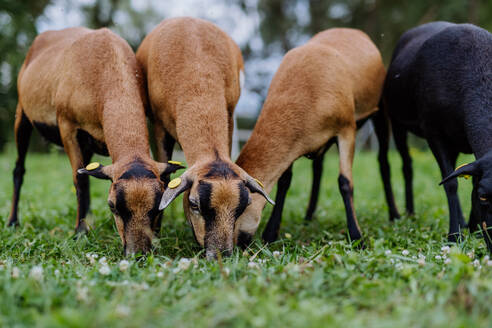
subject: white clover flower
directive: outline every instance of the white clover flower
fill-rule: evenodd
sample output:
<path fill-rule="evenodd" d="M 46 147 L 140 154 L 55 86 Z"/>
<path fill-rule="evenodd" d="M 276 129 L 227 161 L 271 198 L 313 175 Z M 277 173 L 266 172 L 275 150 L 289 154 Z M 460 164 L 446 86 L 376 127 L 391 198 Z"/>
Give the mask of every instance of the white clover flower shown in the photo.
<path fill-rule="evenodd" d="M 115 310 L 115 312 L 118 316 L 125 317 L 129 316 L 131 312 L 131 310 L 128 306 L 122 305 L 118 305 Z"/>
<path fill-rule="evenodd" d="M 123 261 L 120 261 L 119 265 L 119 269 L 123 272 L 127 270 L 128 269 L 130 265 L 129 261 L 125 260 L 121 260 Z"/>
<path fill-rule="evenodd" d="M 163 278 L 164 276 L 164 272 L 160 271 L 158 272 L 156 273 L 158 274 L 156 274 L 158 278 Z"/>
<path fill-rule="evenodd" d="M 60 274 L 60 272 L 57 268 L 54 272 L 54 274 L 57 278 Z"/>
<path fill-rule="evenodd" d="M 419 266 L 424 266 L 426 262 L 425 260 L 425 256 L 423 259 L 422 257 L 418 259 L 417 262 Z"/>
<path fill-rule="evenodd" d="M 279 258 L 281 256 L 281 252 L 279 251 L 273 251 L 272 255 L 273 255 L 274 258 Z"/>
<path fill-rule="evenodd" d="M 489 255 L 485 255 L 482 260 L 482 262 L 487 263 L 490 259 Z"/>
<path fill-rule="evenodd" d="M 391 250 L 387 250 L 384 252 L 386 256 L 388 256 L 392 254 Z"/>
<path fill-rule="evenodd" d="M 445 246 L 441 247 L 441 252 L 444 254 L 449 254 L 450 250 L 450 247 L 448 246 Z"/>
<path fill-rule="evenodd" d="M 421 258 L 425 260 L 426 257 L 424 257 L 426 256 L 421 253 L 419 253 L 418 256 L 418 258 Z"/>
<path fill-rule="evenodd" d="M 16 279 L 20 277 L 20 271 L 18 267 L 14 267 L 12 268 L 12 272 L 11 274 L 12 278 Z"/>
<path fill-rule="evenodd" d="M 88 288 L 86 287 L 80 287 L 76 289 L 78 290 L 77 291 L 76 298 L 79 301 L 87 301 L 88 299 Z"/>
<path fill-rule="evenodd" d="M 474 259 L 475 256 L 474 251 L 470 251 L 472 252 L 469 252 L 466 254 L 470 259 Z"/>
<path fill-rule="evenodd" d="M 288 239 L 291 239 L 292 237 L 293 236 L 289 233 L 285 233 L 285 237 Z"/>
<path fill-rule="evenodd" d="M 30 271 L 29 273 L 29 277 L 35 280 L 39 281 L 43 280 L 43 270 L 42 266 L 33 266 Z"/>
<path fill-rule="evenodd" d="M 477 259 L 475 259 L 472 263 L 473 266 L 477 268 L 481 268 L 480 261 Z"/>
<path fill-rule="evenodd" d="M 95 258 L 95 254 L 88 253 L 87 252 L 86 257 L 89 261 L 91 265 L 94 265 L 96 261 Z"/>
<path fill-rule="evenodd" d="M 401 262 L 397 262 L 399 263 L 396 263 L 395 267 L 397 270 L 401 270 L 403 268 L 403 264 Z"/>
<path fill-rule="evenodd" d="M 177 268 L 174 268 L 170 271 L 174 274 L 176 274 L 180 272 L 181 271 L 180 267 L 175 267 Z"/>
<path fill-rule="evenodd" d="M 103 258 L 100 258 L 98 262 L 99 262 L 99 264 L 103 265 L 107 265 L 107 261 L 106 257 L 101 257 Z"/>
<path fill-rule="evenodd" d="M 250 261 L 248 264 L 248 268 L 253 268 L 251 269 L 255 268 L 254 269 L 260 268 L 259 267 L 258 263 Z"/>
<path fill-rule="evenodd" d="M 405 249 L 405 250 L 402 251 L 402 255 L 405 256 L 409 255 L 409 251 Z"/>
<path fill-rule="evenodd" d="M 492 267 L 492 260 L 488 260 L 486 263 L 488 267 Z"/>
<path fill-rule="evenodd" d="M 224 267 L 226 268 L 223 268 L 223 272 L 226 277 L 228 277 L 230 274 L 230 269 L 228 267 Z"/>
<path fill-rule="evenodd" d="M 444 264 L 449 264 L 453 261 L 450 260 L 452 259 L 446 258 L 444 262 Z"/>
<path fill-rule="evenodd" d="M 178 268 L 183 271 L 188 269 L 190 267 L 191 261 L 190 259 L 186 258 L 181 258 L 178 263 Z"/>
<path fill-rule="evenodd" d="M 436 260 L 440 260 L 443 258 L 439 255 L 436 255 L 435 258 Z"/>
<path fill-rule="evenodd" d="M 99 269 L 99 273 L 103 275 L 108 275 L 112 272 L 111 271 L 110 267 L 106 264 L 107 265 L 102 265 Z"/>

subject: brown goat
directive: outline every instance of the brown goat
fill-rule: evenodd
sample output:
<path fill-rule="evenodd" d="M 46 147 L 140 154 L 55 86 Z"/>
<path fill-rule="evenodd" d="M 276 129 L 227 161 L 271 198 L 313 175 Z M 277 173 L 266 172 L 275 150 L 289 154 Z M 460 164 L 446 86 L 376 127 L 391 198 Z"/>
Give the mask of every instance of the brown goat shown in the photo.
<path fill-rule="evenodd" d="M 179 169 L 179 165 L 159 163 L 151 159 L 145 113 L 146 100 L 143 79 L 133 51 L 125 41 L 107 29 L 93 30 L 80 27 L 42 33 L 37 37 L 30 48 L 18 77 L 18 90 L 19 96 L 15 122 L 15 133 L 18 155 L 14 175 L 14 191 L 9 225 L 18 224 L 17 212 L 20 190 L 23 179 L 25 158 L 33 125 L 48 140 L 64 147 L 71 164 L 74 184 L 76 188 L 78 205 L 77 210 L 76 233 L 83 233 L 88 229 L 84 220 L 89 209 L 90 200 L 88 175 L 112 181 L 108 199 L 126 253 L 149 250 L 154 232 L 159 230 L 161 217 L 158 206 L 165 187 L 159 176 Z M 94 153 L 111 156 L 113 164 L 106 166 L 95 164 L 85 167 Z"/>
<path fill-rule="evenodd" d="M 345 206 L 349 233 L 351 240 L 361 239 L 361 233 L 356 217 L 353 204 L 352 166 L 356 131 L 356 122 L 366 119 L 377 110 L 385 75 L 385 71 L 379 51 L 366 34 L 358 30 L 341 28 L 327 30 L 316 35 L 306 44 L 292 50 L 287 53 L 273 79 L 265 102 L 257 123 L 250 138 L 241 152 L 236 164 L 252 175 L 264 182 L 266 192 L 270 192 L 276 182 L 297 158 L 309 154 L 318 154 L 335 139 L 338 145 L 340 165 L 339 186 Z M 265 203 L 263 199 L 254 195 L 252 203 L 237 221 L 235 234 L 249 240 L 257 229 Z M 276 231 L 269 235 L 277 235 Z"/>
<path fill-rule="evenodd" d="M 149 97 L 152 109 L 159 161 L 171 159 L 174 144 L 176 140 L 183 149 L 189 168 L 179 179 L 170 182 L 170 187 L 164 192 L 160 209 L 165 208 L 181 193 L 186 191 L 183 202 L 186 216 L 193 229 L 197 242 L 206 248 L 207 258 L 214 258 L 218 251 L 231 252 L 233 245 L 233 235 L 235 220 L 244 210 L 250 199 L 248 190 L 266 195 L 256 182 L 230 160 L 233 126 L 233 112 L 240 95 L 240 75 L 243 69 L 243 60 L 240 50 L 233 40 L 215 25 L 200 19 L 190 18 L 176 18 L 163 21 L 145 38 L 137 52 L 137 59 L 141 64 L 146 75 Z"/>

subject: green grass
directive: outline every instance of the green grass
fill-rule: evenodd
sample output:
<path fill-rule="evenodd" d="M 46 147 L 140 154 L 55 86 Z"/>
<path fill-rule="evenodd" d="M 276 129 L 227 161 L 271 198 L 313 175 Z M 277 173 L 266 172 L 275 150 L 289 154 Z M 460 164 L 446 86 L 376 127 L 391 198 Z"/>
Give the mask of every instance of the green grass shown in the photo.
<path fill-rule="evenodd" d="M 441 257 L 448 227 L 448 212 L 444 191 L 438 185 L 440 174 L 431 153 L 414 151 L 416 217 L 404 217 L 395 223 L 389 223 L 375 153 L 357 153 L 354 164 L 355 205 L 359 221 L 368 245 L 366 250 L 353 249 L 346 240 L 345 214 L 336 182 L 338 157 L 334 152 L 327 153 L 320 201 L 315 220 L 307 225 L 303 220 L 311 183 L 310 161 L 302 159 L 295 163 L 293 182 L 287 198 L 280 241 L 266 247 L 258 237 L 247 252 L 236 250 L 233 256 L 220 263 L 205 261 L 184 219 L 180 198 L 165 212 L 160 248 L 143 260 L 128 259 L 131 266 L 125 271 L 119 270 L 122 248 L 106 202 L 108 181 L 91 180 L 92 194 L 91 234 L 77 241 L 72 240 L 76 206 L 68 159 L 62 154 L 28 154 L 26 175 L 20 203 L 21 226 L 17 229 L 6 228 L 12 190 L 11 174 L 16 153 L 11 150 L 0 156 L 0 289 L 0 326 L 81 327 L 123 326 L 128 327 L 158 326 L 175 327 L 215 326 L 261 327 L 310 326 L 361 327 L 463 327 L 491 325 L 492 269 L 482 258 L 487 252 L 483 241 L 467 234 L 464 243 L 451 248 L 447 263 Z M 395 195 L 402 212 L 403 208 L 403 189 L 399 157 L 391 152 Z M 460 180 L 460 195 L 465 213 L 469 212 L 470 181 Z M 100 274 L 100 257 L 106 257 L 109 275 Z M 263 216 L 262 229 L 272 207 L 267 207 Z M 92 264 L 86 254 L 97 254 L 99 258 Z M 182 258 L 193 259 L 187 269 L 185 263 Z M 459 162 L 470 161 L 472 157 L 462 157 Z M 37 265 L 42 267 L 42 278 L 38 273 Z"/>

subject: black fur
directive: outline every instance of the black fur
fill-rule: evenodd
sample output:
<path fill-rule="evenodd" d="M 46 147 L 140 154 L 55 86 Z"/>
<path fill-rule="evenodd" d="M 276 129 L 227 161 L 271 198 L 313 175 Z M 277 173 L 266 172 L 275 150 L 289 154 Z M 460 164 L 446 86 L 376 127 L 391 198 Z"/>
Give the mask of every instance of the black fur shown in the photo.
<path fill-rule="evenodd" d="M 235 210 L 234 216 L 237 220 L 244 211 L 248 205 L 249 203 L 249 194 L 248 190 L 245 185 L 246 184 L 241 183 L 240 185 L 239 183 L 239 203 Z"/>
<path fill-rule="evenodd" d="M 125 197 L 125 193 L 123 189 L 122 189 L 117 190 L 117 191 L 115 208 L 117 212 L 117 215 L 119 215 L 123 221 L 125 225 L 130 221 L 131 217 L 131 213 L 127 206 Z"/>
<path fill-rule="evenodd" d="M 157 178 L 155 174 L 145 166 L 145 164 L 141 161 L 137 159 L 138 160 L 136 160 L 130 164 L 130 168 L 126 172 L 121 175 L 119 179 L 133 179 L 142 178 L 155 179 Z"/>
<path fill-rule="evenodd" d="M 238 237 L 237 245 L 243 249 L 247 248 L 250 244 L 252 240 L 252 235 L 243 231 L 240 231 Z"/>
<path fill-rule="evenodd" d="M 352 241 L 361 239 L 361 235 L 356 223 L 354 213 L 352 209 L 353 197 L 353 190 L 350 185 L 350 181 L 342 174 L 340 174 L 338 180 L 339 187 L 343 200 L 345 206 L 347 223 L 349 232 L 349 236 Z"/>
<path fill-rule="evenodd" d="M 51 142 L 63 147 L 63 143 L 62 142 L 61 137 L 58 126 L 49 125 L 45 123 L 34 121 L 33 122 L 34 126 L 44 138 L 50 142 Z"/>
<path fill-rule="evenodd" d="M 483 29 L 470 24 L 454 24 L 443 22 L 436 22 L 423 25 L 408 31 L 401 38 L 395 50 L 385 83 L 383 94 L 383 98 L 392 122 L 396 145 L 403 157 L 407 199 L 407 211 L 413 212 L 412 177 L 412 168 L 406 140 L 407 130 L 426 139 L 440 167 L 443 179 L 454 171 L 458 154 L 473 152 L 478 161 L 482 162 L 478 186 L 478 195 L 481 191 L 492 190 L 492 156 L 487 156 L 492 149 L 492 127 L 489 123 L 492 119 L 492 62 L 489 57 L 492 52 L 492 34 Z M 448 200 L 450 216 L 449 240 L 454 241 L 460 236 L 460 229 L 465 226 L 457 192 L 457 179 L 451 179 L 444 184 Z M 492 223 L 492 217 L 487 214 L 491 210 L 482 208 L 481 220 Z M 476 203 L 473 212 L 478 212 Z"/>
<path fill-rule="evenodd" d="M 265 242 L 272 242 L 277 239 L 281 221 L 283 208 L 285 200 L 286 195 L 291 182 L 292 176 L 292 165 L 290 165 L 287 170 L 283 173 L 278 182 L 278 186 L 275 201 L 275 205 L 270 218 L 263 232 L 262 237 Z"/>
<path fill-rule="evenodd" d="M 25 171 L 25 160 L 33 127 L 32 126 L 26 115 L 22 111 L 21 121 L 16 132 L 16 143 L 18 155 L 15 167 L 13 171 L 13 178 L 14 190 L 12 202 L 12 207 L 10 216 L 8 224 L 9 226 L 18 225 L 18 204 L 20 196 L 20 192 L 23 182 L 23 178 Z"/>
<path fill-rule="evenodd" d="M 231 168 L 229 164 L 221 160 L 215 160 L 215 161 L 211 163 L 209 167 L 209 171 L 205 174 L 205 178 L 224 178 L 222 179 L 238 178 L 238 176 Z"/>
<path fill-rule="evenodd" d="M 107 147 L 105 143 L 97 140 L 93 137 L 86 131 L 78 128 L 77 133 L 77 140 L 82 150 L 83 149 L 89 149 L 93 151 L 95 153 L 106 156 L 109 156 L 109 153 Z"/>
<path fill-rule="evenodd" d="M 210 231 L 211 228 L 215 220 L 216 214 L 215 209 L 211 207 L 211 200 L 212 184 L 201 181 L 200 180 L 198 188 L 198 192 L 200 201 L 200 211 L 205 220 L 206 231 Z"/>

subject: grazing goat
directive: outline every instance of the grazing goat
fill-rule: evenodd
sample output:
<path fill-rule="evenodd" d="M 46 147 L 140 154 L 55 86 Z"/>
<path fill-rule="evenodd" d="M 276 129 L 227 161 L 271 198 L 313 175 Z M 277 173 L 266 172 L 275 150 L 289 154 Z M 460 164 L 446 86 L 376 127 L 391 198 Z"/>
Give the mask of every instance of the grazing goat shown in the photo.
<path fill-rule="evenodd" d="M 286 55 L 273 79 L 261 113 L 251 136 L 236 161 L 239 166 L 251 175 L 263 181 L 266 192 L 270 192 L 274 184 L 279 180 L 279 190 L 285 190 L 277 204 L 282 205 L 291 175 L 291 165 L 297 158 L 309 154 L 322 154 L 326 148 L 336 141 L 338 145 L 340 160 L 339 188 L 344 202 L 350 239 L 359 241 L 361 233 L 356 217 L 353 202 L 352 165 L 357 121 L 366 119 L 376 112 L 384 80 L 385 72 L 380 53 L 367 35 L 358 30 L 341 28 L 337 28 L 318 33 L 306 44 L 290 51 Z M 261 219 L 264 200 L 253 195 L 252 203 L 238 220 L 237 226 L 238 234 L 251 237 L 255 232 Z M 280 223 L 280 215 L 275 215 L 269 222 L 263 236 L 266 241 L 276 240 Z"/>
<path fill-rule="evenodd" d="M 158 206 L 165 187 L 159 177 L 179 169 L 180 165 L 159 163 L 151 159 L 145 113 L 146 99 L 143 78 L 132 50 L 125 41 L 107 29 L 93 30 L 80 27 L 42 33 L 33 41 L 18 77 L 18 91 L 19 95 L 15 123 L 15 135 L 18 157 L 14 171 L 14 191 L 9 225 L 18 224 L 18 202 L 25 169 L 24 163 L 33 126 L 49 141 L 64 147 L 70 161 L 78 201 L 75 233 L 85 233 L 88 227 L 84 220 L 89 209 L 90 197 L 88 176 L 111 180 L 108 203 L 114 217 L 126 253 L 149 251 L 154 233 L 159 231 L 161 216 Z M 95 163 L 88 165 L 93 153 L 111 156 L 113 164 L 106 166 Z"/>
<path fill-rule="evenodd" d="M 181 177 L 171 181 L 162 198 L 160 209 L 167 207 L 179 194 L 186 191 L 183 199 L 185 214 L 194 232 L 195 238 L 199 244 L 205 247 L 207 258 L 215 258 L 218 252 L 222 252 L 226 255 L 230 254 L 233 246 L 235 221 L 242 213 L 250 201 L 249 191 L 259 193 L 268 198 L 259 184 L 230 160 L 233 126 L 233 111 L 240 95 L 240 78 L 243 68 L 243 59 L 239 48 L 230 37 L 213 24 L 200 19 L 188 18 L 166 19 L 146 37 L 137 51 L 137 60 L 141 63 L 146 77 L 154 124 L 159 160 L 171 160 L 174 143 L 178 142 L 182 148 L 189 167 Z"/>
<path fill-rule="evenodd" d="M 275 201 L 275 205 L 262 237 L 267 242 L 272 242 L 276 240 L 278 236 L 285 198 L 291 182 L 292 176 L 292 164 L 281 176 L 277 184 L 277 191 Z M 306 157 L 313 160 L 312 166 L 313 178 L 309 203 L 304 220 L 311 221 L 314 214 L 319 196 L 323 166 L 323 160 L 326 153 L 333 144 L 336 143 L 336 138 L 332 138 L 322 150 L 317 153 L 306 154 Z M 387 114 L 381 109 L 370 117 L 374 125 L 374 129 L 379 143 L 379 154 L 386 155 L 389 144 L 389 124 Z M 398 210 L 397 210 L 389 179 L 389 175 L 384 174 L 388 171 L 389 164 L 386 156 L 379 156 L 380 169 L 382 173 L 382 178 L 389 211 L 389 217 L 391 221 L 400 217 Z M 357 129 L 364 125 L 368 118 L 356 121 Z"/>
<path fill-rule="evenodd" d="M 407 210 L 413 213 L 412 176 L 411 160 L 407 144 L 407 135 L 408 131 L 426 139 L 440 167 L 449 207 L 449 241 L 457 241 L 460 237 L 460 230 L 466 226 L 464 220 L 457 193 L 458 184 L 455 178 L 461 175 L 473 175 L 472 209 L 468 226 L 474 232 L 479 226 L 480 221 L 483 229 L 492 226 L 492 207 L 490 203 L 492 195 L 492 130 L 489 123 L 492 118 L 492 63 L 489 58 L 492 51 L 492 35 L 482 28 L 469 24 L 455 24 L 444 22 L 433 22 L 412 29 L 403 34 L 395 50 L 388 72 L 383 93 L 383 100 L 390 116 L 395 142 L 402 157 L 406 188 Z M 475 162 L 461 167 L 453 172 L 459 153 L 473 153 L 476 158 Z M 488 247 L 492 251 L 491 238 L 486 238 Z"/>

